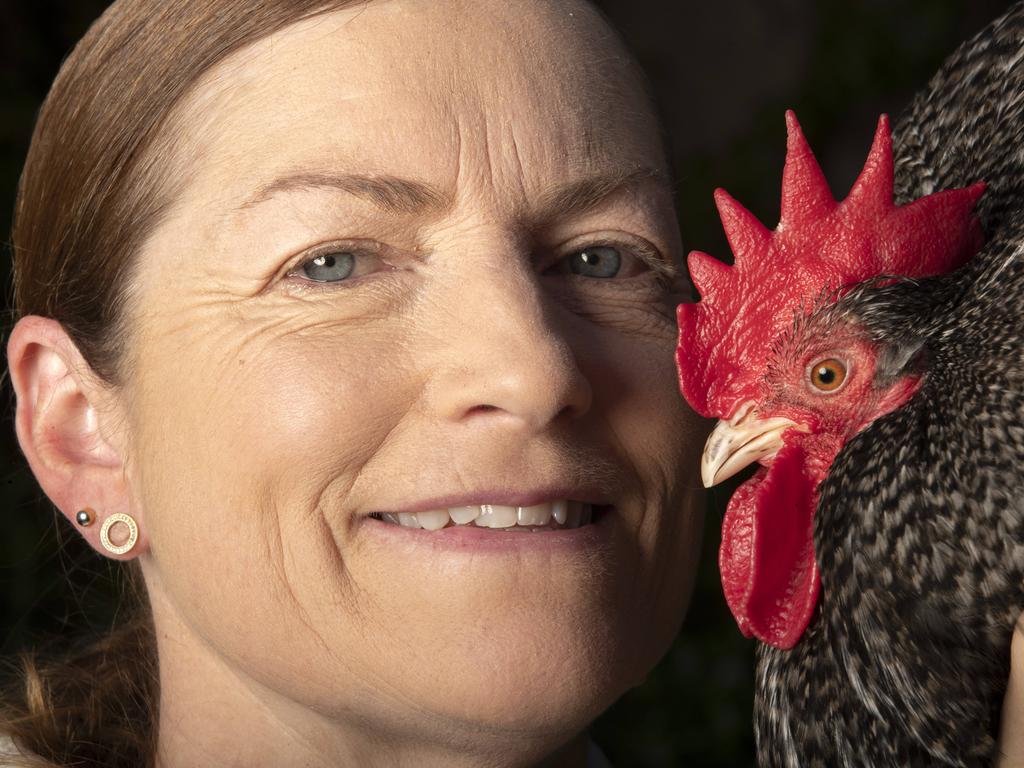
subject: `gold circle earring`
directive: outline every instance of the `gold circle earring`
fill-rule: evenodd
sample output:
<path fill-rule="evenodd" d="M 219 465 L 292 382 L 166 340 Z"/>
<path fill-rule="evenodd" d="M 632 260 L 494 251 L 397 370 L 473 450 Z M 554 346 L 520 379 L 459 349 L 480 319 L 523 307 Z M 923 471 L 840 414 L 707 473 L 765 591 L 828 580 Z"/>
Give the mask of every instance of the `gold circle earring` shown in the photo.
<path fill-rule="evenodd" d="M 112 554 L 124 554 L 130 551 L 135 545 L 138 539 L 138 527 L 133 517 L 124 513 L 116 513 L 111 515 L 104 521 L 100 533 L 100 540 L 103 547 Z M 128 538 L 120 545 L 114 544 L 110 539 L 109 534 L 112 527 L 119 522 L 124 523 L 128 528 Z"/>

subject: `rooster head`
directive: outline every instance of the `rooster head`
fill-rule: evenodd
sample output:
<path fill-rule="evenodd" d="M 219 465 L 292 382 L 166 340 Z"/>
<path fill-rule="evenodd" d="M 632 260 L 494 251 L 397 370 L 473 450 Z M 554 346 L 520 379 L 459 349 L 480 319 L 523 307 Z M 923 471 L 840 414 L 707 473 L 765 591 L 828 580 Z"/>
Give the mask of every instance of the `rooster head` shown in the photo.
<path fill-rule="evenodd" d="M 813 520 L 819 486 L 844 443 L 872 421 L 907 402 L 920 383 L 913 366 L 899 365 L 841 312 L 829 311 L 851 290 L 887 276 L 921 277 L 949 272 L 967 262 L 984 240 L 973 209 L 985 185 L 938 192 L 901 206 L 894 205 L 892 144 L 887 117 L 881 117 L 866 164 L 845 200 L 836 202 L 792 112 L 787 113 L 788 140 L 779 225 L 771 232 L 722 189 L 714 197 L 735 262 L 731 267 L 702 252 L 691 252 L 687 263 L 702 300 L 678 306 L 679 337 L 676 358 L 682 395 L 700 415 L 720 419 L 706 442 L 702 463 L 703 484 L 711 486 L 757 461 L 762 466 L 733 495 L 725 515 L 719 561 L 725 596 L 743 634 L 786 649 L 795 644 L 812 618 L 820 584 L 813 544 Z"/>

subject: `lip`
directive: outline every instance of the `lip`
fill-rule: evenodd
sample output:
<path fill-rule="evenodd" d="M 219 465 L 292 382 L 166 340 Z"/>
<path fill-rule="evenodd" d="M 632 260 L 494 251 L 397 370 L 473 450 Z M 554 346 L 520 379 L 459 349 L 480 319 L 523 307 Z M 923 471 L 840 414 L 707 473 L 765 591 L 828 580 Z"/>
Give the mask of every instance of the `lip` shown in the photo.
<path fill-rule="evenodd" d="M 370 512 L 413 513 L 447 508 L 485 504 L 516 506 L 530 506 L 562 499 L 578 501 L 599 506 L 608 506 L 614 503 L 611 497 L 599 489 L 594 488 L 563 486 L 550 486 L 531 490 L 513 491 L 506 489 L 486 489 L 460 494 L 451 494 L 433 497 L 403 506 L 384 506 Z"/>
<path fill-rule="evenodd" d="M 360 521 L 363 532 L 392 550 L 399 548 L 422 552 L 427 551 L 449 554 L 462 552 L 472 554 L 488 552 L 501 553 L 535 551 L 548 553 L 593 550 L 610 546 L 617 508 L 611 505 L 601 505 L 601 510 L 595 510 L 595 518 L 590 524 L 570 529 L 557 529 L 541 531 L 492 529 L 469 525 L 450 526 L 436 531 L 405 527 L 367 517 Z"/>

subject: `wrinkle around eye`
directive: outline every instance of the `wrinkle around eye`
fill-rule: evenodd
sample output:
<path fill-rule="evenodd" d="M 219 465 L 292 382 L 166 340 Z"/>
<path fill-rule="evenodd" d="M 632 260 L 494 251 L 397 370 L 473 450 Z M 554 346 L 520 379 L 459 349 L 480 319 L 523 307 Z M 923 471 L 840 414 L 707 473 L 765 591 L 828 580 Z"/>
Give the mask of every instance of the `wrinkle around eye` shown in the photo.
<path fill-rule="evenodd" d="M 675 311 L 677 305 L 665 291 L 647 285 L 644 291 L 643 287 L 632 293 L 617 292 L 620 295 L 605 295 L 598 301 L 588 292 L 556 289 L 555 299 L 566 310 L 597 325 L 618 330 L 631 335 L 675 339 L 678 332 Z"/>
<path fill-rule="evenodd" d="M 330 297 L 276 292 L 265 296 L 266 301 L 251 311 L 240 312 L 238 318 L 239 327 L 238 349 L 245 352 L 246 359 L 259 357 L 259 347 L 273 346 L 292 338 L 320 341 L 330 339 L 335 343 L 342 337 L 338 335 L 378 326 L 382 323 L 396 318 L 395 301 L 371 301 L 349 311 L 321 311 Z"/>
<path fill-rule="evenodd" d="M 571 294 L 588 294 L 591 301 L 615 302 L 619 300 L 627 302 L 642 302 L 648 304 L 655 302 L 669 303 L 670 298 L 678 293 L 660 274 L 652 270 L 648 270 L 626 278 L 606 277 L 594 277 L 570 273 L 546 273 L 539 276 L 553 292 Z M 593 298 L 593 294 L 600 294 L 600 299 Z"/>
<path fill-rule="evenodd" d="M 625 313 L 617 312 L 601 307 L 589 311 L 583 315 L 590 321 L 604 328 L 620 332 L 624 335 L 674 343 L 677 335 L 676 327 L 672 318 L 654 313 Z"/>

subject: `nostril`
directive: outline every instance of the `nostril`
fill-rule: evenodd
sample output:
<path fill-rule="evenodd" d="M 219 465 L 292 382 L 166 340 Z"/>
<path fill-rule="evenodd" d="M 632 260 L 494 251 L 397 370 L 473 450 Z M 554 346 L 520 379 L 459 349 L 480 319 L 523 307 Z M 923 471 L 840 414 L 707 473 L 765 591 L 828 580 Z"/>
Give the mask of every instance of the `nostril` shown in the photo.
<path fill-rule="evenodd" d="M 471 409 L 469 413 L 474 413 L 478 411 L 489 411 L 498 410 L 498 406 L 487 404 L 480 404 Z"/>

